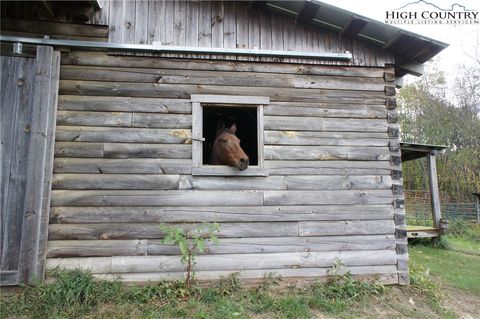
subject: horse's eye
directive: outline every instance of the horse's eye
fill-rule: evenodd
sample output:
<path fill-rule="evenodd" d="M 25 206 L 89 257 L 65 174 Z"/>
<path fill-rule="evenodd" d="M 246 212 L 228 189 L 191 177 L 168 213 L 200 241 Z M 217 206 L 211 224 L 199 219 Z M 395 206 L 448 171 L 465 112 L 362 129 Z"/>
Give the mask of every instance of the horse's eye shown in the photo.
<path fill-rule="evenodd" d="M 228 140 L 222 140 L 221 139 L 222 143 L 227 144 L 228 144 Z"/>

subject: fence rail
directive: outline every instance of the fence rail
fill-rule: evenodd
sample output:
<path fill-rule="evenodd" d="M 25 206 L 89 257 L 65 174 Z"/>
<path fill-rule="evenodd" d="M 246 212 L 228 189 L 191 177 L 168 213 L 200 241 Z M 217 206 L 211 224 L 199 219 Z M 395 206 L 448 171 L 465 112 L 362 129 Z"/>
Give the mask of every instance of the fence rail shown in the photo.
<path fill-rule="evenodd" d="M 427 192 L 411 191 L 405 192 L 406 202 L 405 206 L 406 210 L 407 224 L 430 225 L 432 224 L 432 212 L 431 210 L 429 194 L 424 194 Z M 468 203 L 462 202 L 445 202 L 448 196 L 442 198 L 441 209 L 442 217 L 448 220 L 459 219 L 469 221 L 480 222 L 479 217 L 480 212 L 475 202 Z"/>

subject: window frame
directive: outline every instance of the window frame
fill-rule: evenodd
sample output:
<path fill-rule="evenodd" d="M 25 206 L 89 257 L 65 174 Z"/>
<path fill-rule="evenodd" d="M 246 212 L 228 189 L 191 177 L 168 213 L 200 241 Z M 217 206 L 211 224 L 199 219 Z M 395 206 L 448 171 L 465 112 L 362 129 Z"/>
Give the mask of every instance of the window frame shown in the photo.
<path fill-rule="evenodd" d="M 197 176 L 268 176 L 268 170 L 264 168 L 264 130 L 263 107 L 271 102 L 269 97 L 259 96 L 212 95 L 191 95 L 192 111 L 192 175 Z M 258 165 L 254 166 L 249 166 L 248 169 L 241 171 L 235 168 L 224 165 L 203 165 L 203 143 L 205 140 L 203 136 L 203 106 L 207 104 L 210 106 L 229 107 L 256 107 L 257 111 L 257 139 Z"/>

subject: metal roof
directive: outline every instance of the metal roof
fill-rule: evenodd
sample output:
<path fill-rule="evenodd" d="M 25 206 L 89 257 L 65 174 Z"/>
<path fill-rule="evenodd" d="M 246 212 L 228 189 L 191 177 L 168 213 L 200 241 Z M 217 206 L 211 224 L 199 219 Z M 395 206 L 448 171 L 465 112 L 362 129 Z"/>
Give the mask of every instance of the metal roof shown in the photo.
<path fill-rule="evenodd" d="M 328 4 L 320 1 L 302 0 L 304 1 L 254 1 L 258 5 L 268 10 L 273 11 L 295 18 L 298 22 L 311 24 L 332 31 L 345 35 L 357 38 L 393 53 L 395 56 L 395 67 L 397 77 L 401 77 L 407 74 L 421 75 L 422 71 L 421 65 L 432 58 L 437 54 L 448 46 L 448 44 L 389 25 Z"/>
<path fill-rule="evenodd" d="M 401 157 L 403 162 L 404 162 L 424 157 L 431 153 L 433 150 L 439 153 L 443 153 L 449 147 L 440 145 L 421 144 L 411 143 L 405 143 L 401 142 Z"/>

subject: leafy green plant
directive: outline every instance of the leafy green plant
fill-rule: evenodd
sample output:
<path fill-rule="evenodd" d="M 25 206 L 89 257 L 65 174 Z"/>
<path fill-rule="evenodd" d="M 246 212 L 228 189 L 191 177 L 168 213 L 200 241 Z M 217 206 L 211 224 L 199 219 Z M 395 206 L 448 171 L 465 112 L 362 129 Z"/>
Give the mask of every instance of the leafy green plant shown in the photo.
<path fill-rule="evenodd" d="M 235 272 L 229 276 L 221 279 L 214 284 L 213 287 L 217 293 L 218 294 L 224 296 L 231 296 L 238 292 L 242 289 L 242 285 L 239 278 L 239 272 Z"/>
<path fill-rule="evenodd" d="M 164 232 L 165 236 L 161 244 L 174 244 L 180 249 L 181 255 L 180 261 L 186 265 L 185 289 L 189 292 L 191 288 L 191 284 L 194 279 L 195 274 L 194 270 L 195 260 L 198 252 L 204 252 L 206 248 L 206 244 L 209 242 L 218 243 L 219 241 L 217 237 L 214 233 L 218 232 L 220 228 L 220 225 L 216 223 L 212 223 L 208 224 L 204 224 L 192 230 L 187 230 L 175 227 L 165 224 L 160 225 L 161 230 Z"/>
<path fill-rule="evenodd" d="M 146 303 L 152 300 L 173 300 L 177 298 L 184 298 L 187 294 L 182 282 L 178 281 L 159 281 L 161 282 L 154 283 L 140 287 L 132 287 L 126 290 L 127 299 L 136 302 L 142 303 Z"/>

